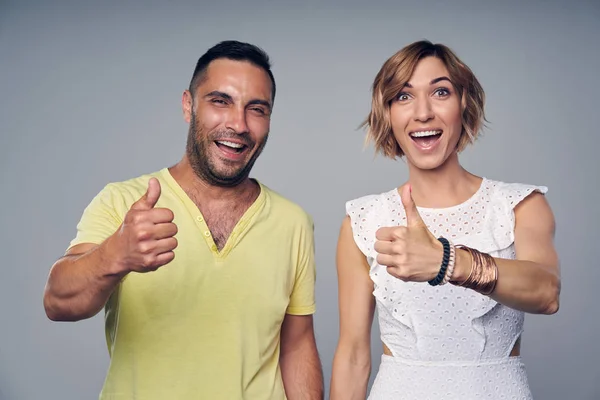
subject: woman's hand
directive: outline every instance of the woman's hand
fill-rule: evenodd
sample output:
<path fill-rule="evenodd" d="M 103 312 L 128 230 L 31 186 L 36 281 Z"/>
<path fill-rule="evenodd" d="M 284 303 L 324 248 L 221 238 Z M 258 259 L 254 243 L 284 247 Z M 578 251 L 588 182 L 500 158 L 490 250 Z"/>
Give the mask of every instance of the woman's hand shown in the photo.
<path fill-rule="evenodd" d="M 378 255 L 376 259 L 379 264 L 387 267 L 388 273 L 395 277 L 404 281 L 424 282 L 435 278 L 439 272 L 443 257 L 443 246 L 431 233 L 422 219 L 412 198 L 411 187 L 407 184 L 402 189 L 401 198 L 406 214 L 407 226 L 383 227 L 377 230 L 374 248 Z"/>

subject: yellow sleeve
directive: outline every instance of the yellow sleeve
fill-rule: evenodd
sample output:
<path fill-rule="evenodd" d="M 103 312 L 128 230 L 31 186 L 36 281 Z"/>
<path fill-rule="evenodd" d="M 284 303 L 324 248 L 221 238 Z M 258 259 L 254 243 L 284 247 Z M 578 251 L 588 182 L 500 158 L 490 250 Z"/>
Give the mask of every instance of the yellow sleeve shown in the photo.
<path fill-rule="evenodd" d="M 314 235 L 314 224 L 309 216 L 307 224 L 303 224 L 300 239 L 298 262 L 296 269 L 295 281 L 289 303 L 286 313 L 293 315 L 307 315 L 312 314 L 316 311 L 315 296 L 316 267 L 315 262 Z"/>
<path fill-rule="evenodd" d="M 122 222 L 122 213 L 116 207 L 121 202 L 115 201 L 115 191 L 112 184 L 108 184 L 97 194 L 85 209 L 77 226 L 77 231 L 76 236 L 71 242 L 68 248 L 84 243 L 100 244 L 117 230 Z"/>

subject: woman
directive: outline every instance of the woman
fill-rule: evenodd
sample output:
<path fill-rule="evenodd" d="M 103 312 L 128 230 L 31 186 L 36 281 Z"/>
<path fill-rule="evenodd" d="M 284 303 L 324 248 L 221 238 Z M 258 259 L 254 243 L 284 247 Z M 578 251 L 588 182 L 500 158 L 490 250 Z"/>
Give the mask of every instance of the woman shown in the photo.
<path fill-rule="evenodd" d="M 333 363 L 331 400 L 365 399 L 370 371 L 370 337 L 375 304 L 377 308 L 384 353 L 369 399 L 462 399 L 532 399 L 525 370 L 520 357 L 520 337 L 523 330 L 524 313 L 554 314 L 558 309 L 560 286 L 558 259 L 554 246 L 554 216 L 545 198 L 546 187 L 496 181 L 471 174 L 459 164 L 459 152 L 476 139 L 484 121 L 484 92 L 471 70 L 447 47 L 421 40 L 406 47 L 386 61 L 374 80 L 371 111 L 365 123 L 376 150 L 391 158 L 405 157 L 409 172 L 408 182 L 385 193 L 361 197 L 346 204 L 347 215 L 341 227 L 337 252 L 340 319 L 340 336 Z"/>

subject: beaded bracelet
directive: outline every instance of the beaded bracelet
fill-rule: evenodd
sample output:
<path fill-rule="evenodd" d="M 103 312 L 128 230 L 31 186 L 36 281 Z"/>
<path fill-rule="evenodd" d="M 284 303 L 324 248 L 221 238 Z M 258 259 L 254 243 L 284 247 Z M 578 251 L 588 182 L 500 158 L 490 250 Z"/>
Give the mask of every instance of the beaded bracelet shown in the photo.
<path fill-rule="evenodd" d="M 448 283 L 451 279 L 453 275 L 454 270 L 456 261 L 456 249 L 452 242 L 450 242 L 450 258 L 447 270 L 446 271 L 445 275 L 440 285 L 444 285 Z"/>
<path fill-rule="evenodd" d="M 428 282 L 431 286 L 435 286 L 440 285 L 446 275 L 446 271 L 448 267 L 450 260 L 451 247 L 449 241 L 443 237 L 439 237 L 438 240 L 442 243 L 443 247 L 443 258 L 441 266 L 437 276 Z"/>

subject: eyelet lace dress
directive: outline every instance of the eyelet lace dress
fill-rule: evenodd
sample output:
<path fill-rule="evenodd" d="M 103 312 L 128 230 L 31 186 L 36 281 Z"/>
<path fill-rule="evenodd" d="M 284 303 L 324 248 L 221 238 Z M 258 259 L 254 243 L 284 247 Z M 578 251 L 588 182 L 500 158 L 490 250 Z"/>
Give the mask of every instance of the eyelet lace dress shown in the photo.
<path fill-rule="evenodd" d="M 394 356 L 383 355 L 379 369 L 368 400 L 449 400 L 453 399 L 468 400 L 498 399 L 525 400 L 532 399 L 524 366 L 520 357 L 509 357 L 511 351 L 523 331 L 524 313 L 510 308 L 474 291 L 450 284 L 433 287 L 425 283 L 405 282 L 391 276 L 384 267 L 376 262 L 377 254 L 374 249 L 375 235 L 378 228 L 386 226 L 406 226 L 406 218 L 399 192 L 395 189 L 385 193 L 361 197 L 346 203 L 346 211 L 350 218 L 355 242 L 367 258 L 374 287 L 381 339 Z M 443 236 L 451 240 L 455 245 L 462 244 L 499 258 L 514 259 L 514 207 L 534 191 L 546 194 L 547 187 L 495 181 L 484 178 L 478 191 L 464 203 L 444 209 L 418 208 L 420 215 L 434 236 Z"/>

